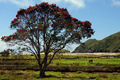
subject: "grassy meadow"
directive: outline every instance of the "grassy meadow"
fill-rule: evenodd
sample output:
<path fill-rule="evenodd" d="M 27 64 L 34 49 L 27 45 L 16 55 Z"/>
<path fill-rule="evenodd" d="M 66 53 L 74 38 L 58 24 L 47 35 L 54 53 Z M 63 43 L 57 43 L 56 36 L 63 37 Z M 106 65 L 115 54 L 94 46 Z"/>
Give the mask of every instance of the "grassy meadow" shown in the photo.
<path fill-rule="evenodd" d="M 7 70 L 0 70 L 0 80 L 119 80 L 120 78 L 120 74 L 118 72 L 108 73 L 88 73 L 79 71 L 75 72 L 59 72 L 47 71 L 46 73 L 47 77 L 45 78 L 40 78 L 39 75 L 39 71 L 27 70 L 23 71 L 19 70 L 15 71 Z"/>
<path fill-rule="evenodd" d="M 5 57 L 0 56 L 0 80 L 120 80 L 120 61 L 119 54 L 116 53 L 116 55 L 113 54 L 111 57 L 110 53 L 109 55 L 103 54 L 97 55 L 93 54 L 84 54 L 74 55 L 76 54 L 69 55 L 71 54 L 65 55 L 56 55 L 54 59 L 50 65 L 48 67 L 46 73 L 47 77 L 45 78 L 40 78 L 39 75 L 38 65 L 36 61 L 34 56 L 32 55 L 20 55 Z M 93 60 L 93 63 L 89 63 L 89 60 Z M 43 59 L 44 56 L 45 55 L 41 55 Z M 108 56 L 110 55 L 110 57 Z"/>

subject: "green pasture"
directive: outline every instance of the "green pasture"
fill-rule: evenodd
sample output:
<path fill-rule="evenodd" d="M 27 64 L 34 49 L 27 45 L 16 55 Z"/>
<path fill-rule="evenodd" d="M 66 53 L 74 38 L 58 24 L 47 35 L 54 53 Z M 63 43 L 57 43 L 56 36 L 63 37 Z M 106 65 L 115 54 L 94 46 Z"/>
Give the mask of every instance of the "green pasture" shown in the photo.
<path fill-rule="evenodd" d="M 118 72 L 102 73 L 98 73 L 94 72 L 92 73 L 88 73 L 80 71 L 72 72 L 60 72 L 46 71 L 46 72 L 47 77 L 45 78 L 39 78 L 39 71 L 29 70 L 23 70 L 25 71 L 20 70 L 16 70 L 12 69 L 14 70 L 0 70 L 0 80 L 120 80 L 120 73 Z M 79 67 L 85 66 L 89 67 L 90 66 L 107 66 L 109 69 L 109 66 L 113 66 L 113 67 L 115 66 L 120 67 L 120 58 L 94 58 L 95 56 L 92 58 L 88 58 L 91 57 L 90 55 L 85 58 L 82 57 L 84 56 L 74 56 L 68 55 L 70 56 L 63 55 L 59 55 L 61 56 L 55 56 L 55 57 L 51 64 L 49 65 L 54 65 L 59 66 L 64 65 L 68 66 L 67 65 L 75 66 L 73 65 L 77 66 L 81 66 Z M 21 59 L 19 60 L 9 60 L 5 61 L 7 60 L 0 61 L 0 65 L 16 65 L 18 67 L 25 67 L 23 66 L 31 67 L 38 66 L 37 61 L 36 61 L 34 56 L 32 55 L 27 55 L 23 56 L 17 56 L 1 57 L 0 55 L 0 59 Z M 93 63 L 89 63 L 89 60 L 93 60 Z M 42 59 L 44 56 L 45 55 L 41 55 Z M 28 59 L 33 59 L 31 60 L 26 60 Z M 97 57 L 99 57 L 98 55 Z"/>
<path fill-rule="evenodd" d="M 120 58 L 84 58 L 79 55 L 80 56 L 74 56 L 68 55 L 70 56 L 63 55 L 65 56 L 61 55 L 59 56 L 55 56 L 55 58 L 53 59 L 51 64 L 49 65 L 72 65 L 87 66 L 93 66 L 97 64 L 104 64 L 102 65 L 106 64 L 115 65 L 120 65 Z M 21 55 L 23 56 L 10 56 L 6 58 L 7 57 L 4 57 L 0 56 L 0 59 L 19 59 L 21 60 L 9 61 L 2 61 L 0 64 L 13 64 L 19 62 L 17 63 L 29 64 L 33 65 L 37 65 L 37 61 L 36 61 L 34 56 L 28 55 L 23 55 L 25 56 Z M 93 63 L 89 63 L 89 60 L 93 60 Z M 41 55 L 42 59 L 44 56 L 45 55 Z M 32 60 L 25 60 L 27 59 L 34 59 Z"/>
<path fill-rule="evenodd" d="M 27 71 L 19 71 L 21 70 L 16 71 L 12 70 L 14 71 L 10 70 L 12 71 L 4 70 L 0 70 L 0 80 L 119 80 L 120 78 L 120 74 L 116 72 L 112 73 L 88 73 L 77 71 L 79 72 L 57 72 L 49 71 L 49 72 L 47 71 L 46 73 L 47 77 L 45 78 L 40 78 L 39 75 L 39 71 L 25 70 Z"/>
<path fill-rule="evenodd" d="M 120 58 L 81 58 L 77 59 L 61 59 L 57 60 L 59 59 L 53 60 L 53 64 L 59 63 L 62 64 L 70 64 L 77 63 L 81 65 L 88 65 L 92 65 L 97 63 L 104 64 L 120 64 Z M 93 63 L 91 64 L 89 62 L 89 60 L 93 60 Z"/>

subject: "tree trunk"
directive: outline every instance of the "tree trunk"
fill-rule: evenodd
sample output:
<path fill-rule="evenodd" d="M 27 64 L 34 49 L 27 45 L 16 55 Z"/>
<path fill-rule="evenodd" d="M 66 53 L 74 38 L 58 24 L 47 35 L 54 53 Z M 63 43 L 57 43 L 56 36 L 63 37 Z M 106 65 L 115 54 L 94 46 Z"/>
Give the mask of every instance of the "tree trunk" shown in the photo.
<path fill-rule="evenodd" d="M 45 72 L 45 70 L 40 70 L 40 77 L 46 77 Z"/>
<path fill-rule="evenodd" d="M 40 66 L 40 77 L 46 77 L 45 73 L 46 67 L 44 66 L 45 67 Z"/>

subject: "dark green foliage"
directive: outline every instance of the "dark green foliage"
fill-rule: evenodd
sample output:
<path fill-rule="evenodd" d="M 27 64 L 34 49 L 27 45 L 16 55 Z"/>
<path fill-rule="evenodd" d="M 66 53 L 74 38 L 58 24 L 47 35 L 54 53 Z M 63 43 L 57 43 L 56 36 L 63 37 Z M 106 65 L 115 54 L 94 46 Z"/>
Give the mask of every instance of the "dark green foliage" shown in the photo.
<path fill-rule="evenodd" d="M 71 52 L 65 49 L 63 49 L 58 52 L 59 53 L 69 53 Z"/>
<path fill-rule="evenodd" d="M 9 50 L 10 49 L 6 50 L 5 50 L 1 52 L 0 51 L 1 56 L 8 57 L 10 53 Z"/>
<path fill-rule="evenodd" d="M 83 44 L 77 47 L 73 52 L 76 53 L 81 53 L 86 52 L 84 53 L 89 52 L 120 52 L 120 32 L 116 33 L 107 37 L 102 40 L 90 39 L 88 40 Z"/>
<path fill-rule="evenodd" d="M 94 45 L 92 44 L 99 42 L 95 39 L 90 39 L 88 40 L 84 43 L 83 43 L 74 50 L 73 53 L 80 53 L 78 52 L 82 53 L 91 52 L 93 51 L 89 48 L 87 47 L 90 45 Z"/>
<path fill-rule="evenodd" d="M 62 50 L 58 51 L 58 53 L 69 53 L 71 52 L 65 49 L 60 49 Z M 51 51 L 53 52 L 57 50 L 57 49 L 53 50 Z M 41 51 L 42 54 L 44 51 Z"/>

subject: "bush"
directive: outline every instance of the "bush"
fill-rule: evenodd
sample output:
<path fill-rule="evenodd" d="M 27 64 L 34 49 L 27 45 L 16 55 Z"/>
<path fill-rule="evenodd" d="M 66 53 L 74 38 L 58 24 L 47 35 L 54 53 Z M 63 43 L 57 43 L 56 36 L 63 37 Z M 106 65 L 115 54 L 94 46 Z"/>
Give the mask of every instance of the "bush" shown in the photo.
<path fill-rule="evenodd" d="M 32 56 L 34 56 L 34 54 L 29 55 Z"/>
<path fill-rule="evenodd" d="M 71 52 L 65 49 L 63 49 L 58 52 L 59 53 L 69 53 Z"/>
<path fill-rule="evenodd" d="M 9 50 L 8 48 L 7 50 L 5 50 L 1 52 L 0 51 L 1 56 L 8 57 L 10 55 Z"/>
<path fill-rule="evenodd" d="M 60 49 L 62 50 L 58 51 L 58 53 L 69 53 L 71 52 L 65 49 Z M 59 49 L 54 49 L 56 50 L 50 50 L 53 52 Z M 41 53 L 44 53 L 44 51 L 41 51 Z"/>

